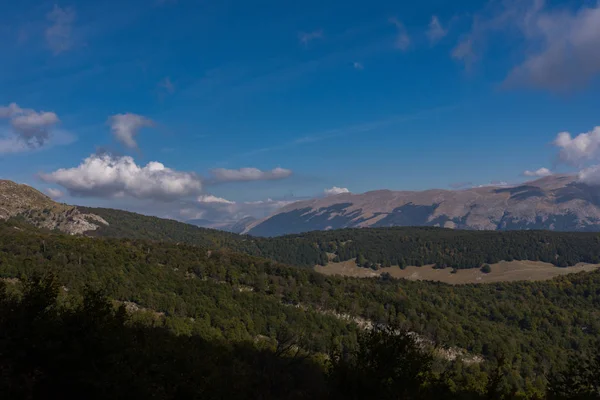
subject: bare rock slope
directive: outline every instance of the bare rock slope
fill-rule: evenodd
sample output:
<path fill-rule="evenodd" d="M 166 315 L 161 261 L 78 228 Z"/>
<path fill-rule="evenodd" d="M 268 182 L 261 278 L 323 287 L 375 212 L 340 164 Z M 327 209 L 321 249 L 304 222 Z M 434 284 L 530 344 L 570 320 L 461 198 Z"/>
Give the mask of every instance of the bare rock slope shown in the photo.
<path fill-rule="evenodd" d="M 600 231 L 600 187 L 590 186 L 577 182 L 576 177 L 568 175 L 555 175 L 519 185 L 508 187 L 484 187 L 461 190 L 393 191 L 385 190 L 374 191 L 361 194 L 343 194 L 293 203 L 279 210 L 275 214 L 251 224 L 242 232 L 260 236 L 272 236 L 310 231 L 355 227 L 420 226 L 435 226 L 460 229 L 494 230 L 541 229 L 568 231 Z"/>
<path fill-rule="evenodd" d="M 87 231 L 96 230 L 100 225 L 109 225 L 104 219 L 96 215 L 82 213 L 76 207 L 56 202 L 32 187 L 7 180 L 0 180 L 0 220 L 5 220 L 11 217 L 19 216 L 31 223 L 41 228 L 56 229 L 69 234 L 81 234 Z"/>

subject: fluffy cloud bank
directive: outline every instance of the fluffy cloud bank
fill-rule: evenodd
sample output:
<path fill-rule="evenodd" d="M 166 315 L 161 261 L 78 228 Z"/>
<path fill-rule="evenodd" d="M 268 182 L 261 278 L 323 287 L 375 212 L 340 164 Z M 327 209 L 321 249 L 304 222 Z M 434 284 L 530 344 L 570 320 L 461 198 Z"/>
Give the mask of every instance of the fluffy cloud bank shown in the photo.
<path fill-rule="evenodd" d="M 115 157 L 105 154 L 103 155 L 93 155 L 87 158 L 77 167 L 58 170 L 48 174 L 41 174 L 40 177 L 46 182 L 55 183 L 67 189 L 71 194 L 80 196 L 109 197 L 131 197 L 141 199 L 150 199 L 162 201 L 168 201 L 199 193 L 202 186 L 200 178 L 194 173 L 177 171 L 166 167 L 161 162 L 150 162 L 143 167 L 136 164 L 132 157 Z"/>
<path fill-rule="evenodd" d="M 562 132 L 558 134 L 553 144 L 560 149 L 559 154 L 560 161 L 573 166 L 580 166 L 588 161 L 597 159 L 600 155 L 600 126 L 598 126 L 588 132 L 579 134 L 573 138 L 569 132 Z"/>
<path fill-rule="evenodd" d="M 334 186 L 334 187 L 327 189 L 324 190 L 324 194 L 327 196 L 329 196 L 336 195 L 346 193 L 350 193 L 349 189 L 345 188 L 342 188 Z"/>
<path fill-rule="evenodd" d="M 142 128 L 155 126 L 152 120 L 137 114 L 129 113 L 119 114 L 111 116 L 108 121 L 112 132 L 116 139 L 126 147 L 134 149 L 138 147 L 135 137 Z"/>
<path fill-rule="evenodd" d="M 44 146 L 49 139 L 51 131 L 60 121 L 58 117 L 54 112 L 38 111 L 22 108 L 14 102 L 6 106 L 0 106 L 0 119 L 4 119 L 8 120 L 12 129 L 12 135 L 0 140 L 3 144 L 4 152 L 12 152 L 21 151 L 27 148 L 34 149 Z"/>
<path fill-rule="evenodd" d="M 590 131 L 573 136 L 568 132 L 560 132 L 557 136 L 553 143 L 559 150 L 558 157 L 558 162 L 579 168 L 578 176 L 578 180 L 583 183 L 590 185 L 600 185 L 600 154 L 600 126 L 597 126 Z"/>
<path fill-rule="evenodd" d="M 275 180 L 287 178 L 293 174 L 291 170 L 278 167 L 269 171 L 265 171 L 255 168 L 227 169 L 222 168 L 214 169 L 211 172 L 215 182 L 239 182 L 265 180 Z"/>
<path fill-rule="evenodd" d="M 600 165 L 596 165 L 589 167 L 582 170 L 578 173 L 578 180 L 583 183 L 590 185 L 600 185 Z"/>
<path fill-rule="evenodd" d="M 537 170 L 533 171 L 527 170 L 523 172 L 523 175 L 529 177 L 543 177 L 552 175 L 552 172 L 547 168 L 540 168 Z"/>

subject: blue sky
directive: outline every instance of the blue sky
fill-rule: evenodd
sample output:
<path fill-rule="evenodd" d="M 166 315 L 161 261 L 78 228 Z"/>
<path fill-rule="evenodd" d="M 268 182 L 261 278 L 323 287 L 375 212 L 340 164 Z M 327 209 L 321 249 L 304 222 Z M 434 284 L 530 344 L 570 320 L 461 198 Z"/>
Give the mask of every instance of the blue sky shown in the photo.
<path fill-rule="evenodd" d="M 523 173 L 577 172 L 596 164 L 595 127 L 599 125 L 600 11 L 597 1 L 425 1 L 421 2 L 363 1 L 212 1 L 206 0 L 25 2 L 5 4 L 0 19 L 0 169 L 3 177 L 53 191 L 64 202 L 125 208 L 176 218 L 233 218 L 248 214 L 261 216 L 293 198 L 321 196 L 328 187 L 346 188 L 355 193 L 378 189 L 414 190 L 451 187 L 462 181 L 474 185 L 525 180 Z M 555 140 L 560 132 L 569 131 L 573 139 L 558 145 Z"/>

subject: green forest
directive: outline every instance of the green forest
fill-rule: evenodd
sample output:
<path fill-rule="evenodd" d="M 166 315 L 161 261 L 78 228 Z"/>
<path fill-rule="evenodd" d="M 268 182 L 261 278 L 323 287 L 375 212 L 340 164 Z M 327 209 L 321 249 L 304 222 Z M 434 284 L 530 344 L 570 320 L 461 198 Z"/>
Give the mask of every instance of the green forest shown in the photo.
<path fill-rule="evenodd" d="M 96 236 L 172 241 L 210 248 L 228 248 L 233 251 L 272 259 L 289 265 L 304 266 L 325 265 L 332 255 L 336 262 L 356 259 L 360 266 L 374 268 L 382 266 L 419 266 L 433 264 L 439 268 L 476 268 L 501 261 L 523 260 L 548 262 L 560 267 L 571 266 L 581 262 L 600 264 L 600 234 L 544 231 L 472 231 L 425 227 L 404 227 L 357 229 L 346 229 L 330 231 L 320 231 L 270 238 L 251 237 L 197 227 L 172 220 L 166 220 L 118 210 L 80 207 L 83 212 L 98 214 L 110 223 L 89 234 Z"/>
<path fill-rule="evenodd" d="M 523 398 L 524 394 L 505 388 L 505 362 L 498 363 L 489 375 L 478 375 L 478 386 L 464 380 L 462 368 L 439 364 L 431 351 L 423 347 L 410 333 L 389 328 L 376 328 L 358 333 L 356 346 L 343 352 L 331 352 L 328 359 L 318 359 L 312 354 L 299 351 L 292 340 L 284 338 L 272 347 L 249 342 L 223 342 L 207 340 L 195 335 L 176 335 L 165 327 L 153 326 L 133 320 L 124 307 L 115 308 L 101 292 L 86 288 L 80 299 L 66 297 L 54 277 L 33 276 L 23 282 L 18 293 L 0 281 L 0 391 L 4 398 L 21 399 L 334 399 L 502 399 Z M 571 364 L 569 368 L 549 376 L 547 391 L 543 396 L 549 399 L 595 399 L 598 394 L 598 372 L 600 368 L 600 351 Z"/>
<path fill-rule="evenodd" d="M 334 379 L 349 379 L 361 363 L 352 364 L 352 357 L 364 357 L 365 337 L 365 321 L 376 327 L 391 326 L 400 331 L 416 332 L 421 343 L 427 343 L 435 356 L 429 368 L 433 377 L 416 385 L 457 395 L 488 396 L 491 384 L 499 398 L 544 398 L 562 381 L 565 393 L 574 390 L 570 378 L 552 378 L 573 369 L 569 361 L 584 358 L 576 365 L 590 365 L 600 332 L 600 272 L 575 274 L 543 282 L 524 282 L 455 286 L 437 283 L 394 280 L 387 276 L 369 279 L 326 277 L 306 268 L 291 267 L 275 261 L 208 244 L 204 247 L 175 242 L 158 242 L 154 240 L 76 237 L 40 231 L 14 221 L 0 225 L 0 275 L 7 283 L 6 301 L 25 298 L 28 282 L 37 276 L 52 276 L 58 291 L 53 309 L 78 310 L 89 290 L 102 291 L 116 306 L 123 305 L 133 309 L 128 318 L 141 330 L 151 329 L 178 343 L 187 340 L 224 346 L 231 352 L 258 351 L 248 357 L 277 356 L 279 347 L 287 343 L 294 354 L 315 368 L 328 391 Z M 547 236 L 556 240 L 552 246 L 571 246 L 570 235 Z M 536 243 L 545 236 L 538 232 L 520 232 Z M 338 361 L 335 375 L 330 370 L 332 361 Z M 425 236 L 445 231 L 423 230 Z M 58 325 L 65 323 L 58 311 Z M 587 372 L 577 371 L 578 376 L 589 376 Z M 568 256 L 576 256 L 573 246 Z M 231 349 L 239 344 L 244 350 Z M 446 356 L 454 352 L 458 357 Z"/>

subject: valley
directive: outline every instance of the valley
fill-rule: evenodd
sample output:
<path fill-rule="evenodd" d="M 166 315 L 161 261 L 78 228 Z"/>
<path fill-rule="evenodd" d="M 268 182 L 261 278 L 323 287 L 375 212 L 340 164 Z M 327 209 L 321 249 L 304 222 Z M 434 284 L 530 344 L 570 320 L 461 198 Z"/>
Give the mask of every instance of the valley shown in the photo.
<path fill-rule="evenodd" d="M 8 309 L 14 310 L 19 299 L 38 283 L 49 281 L 56 286 L 56 307 L 66 309 L 55 316 L 61 324 L 61 313 L 80 312 L 83 320 L 97 311 L 83 310 L 91 289 L 100 291 L 109 304 L 103 313 L 117 312 L 120 306 L 127 315 L 125 329 L 142 329 L 144 336 L 170 335 L 159 340 L 176 343 L 185 336 L 207 344 L 239 349 L 227 355 L 244 363 L 259 362 L 253 351 L 265 351 L 274 363 L 297 357 L 316 363 L 302 373 L 332 380 L 329 362 L 342 362 L 336 352 L 358 352 L 369 337 L 380 337 L 387 327 L 394 327 L 391 338 L 406 333 L 423 358 L 430 354 L 435 366 L 429 379 L 449 394 L 454 381 L 446 376 L 454 374 L 474 399 L 484 395 L 496 368 L 502 363 L 502 378 L 507 391 L 517 391 L 529 399 L 545 391 L 554 369 L 565 370 L 571 357 L 592 352 L 600 328 L 598 311 L 600 287 L 600 236 L 592 232 L 511 231 L 503 232 L 446 229 L 434 227 L 397 227 L 330 230 L 268 238 L 240 235 L 114 209 L 77 207 L 76 212 L 86 220 L 101 222 L 94 228 L 81 233 L 62 229 L 63 225 L 52 225 L 52 221 L 69 219 L 73 206 L 57 205 L 40 196 L 40 205 L 26 201 L 37 193 L 18 187 L 19 194 L 8 193 L 13 203 L 25 204 L 0 222 L 0 283 Z M 210 362 L 225 372 L 217 354 Z M 490 273 L 482 273 L 481 266 L 490 263 Z M 37 329 L 23 319 L 26 329 Z M 326 390 L 344 390 L 335 385 Z M 122 349 L 113 357 L 123 356 Z"/>

